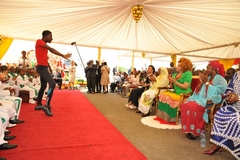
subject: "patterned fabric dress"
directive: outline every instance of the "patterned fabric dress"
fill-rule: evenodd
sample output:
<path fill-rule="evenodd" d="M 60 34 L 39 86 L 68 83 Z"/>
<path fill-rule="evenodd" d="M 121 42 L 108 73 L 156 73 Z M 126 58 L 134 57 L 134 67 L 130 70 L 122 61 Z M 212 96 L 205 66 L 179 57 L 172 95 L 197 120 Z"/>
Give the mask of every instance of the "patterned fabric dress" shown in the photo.
<path fill-rule="evenodd" d="M 177 114 L 177 108 L 180 104 L 182 102 L 182 98 L 181 94 L 187 93 L 191 92 L 191 88 L 192 74 L 190 71 L 187 71 L 183 73 L 181 77 L 177 78 L 176 78 L 178 82 L 183 84 L 185 82 L 189 84 L 189 86 L 187 89 L 183 89 L 174 84 L 174 91 L 172 92 L 166 91 L 168 92 L 161 93 L 159 96 L 158 108 L 157 117 L 155 120 L 159 120 L 161 124 L 162 123 L 163 123 L 162 119 L 163 120 L 168 123 L 169 122 L 176 122 Z M 178 74 L 173 74 L 173 77 L 176 77 L 177 75 Z"/>
<path fill-rule="evenodd" d="M 221 98 L 227 87 L 227 83 L 225 79 L 220 75 L 216 74 L 213 79 L 207 87 L 204 83 L 202 86 L 200 90 L 198 91 L 195 90 L 192 96 L 188 98 L 185 102 L 181 104 L 181 112 L 182 132 L 185 133 L 191 133 L 196 136 L 199 136 L 201 131 L 206 123 L 208 123 L 206 108 L 207 100 L 211 100 L 214 104 L 218 104 L 221 102 L 222 98 Z M 207 78 L 210 80 L 210 77 Z"/>
<path fill-rule="evenodd" d="M 216 112 L 214 119 L 214 123 L 213 128 L 211 133 L 212 135 L 210 141 L 217 145 L 226 149 L 237 159 L 240 160 L 240 102 L 235 102 L 234 104 L 228 105 L 228 104 L 222 107 L 221 108 L 221 109 Z M 230 91 L 235 93 L 239 95 L 240 97 L 240 72 L 238 71 L 233 77 L 227 88 L 226 92 Z"/>

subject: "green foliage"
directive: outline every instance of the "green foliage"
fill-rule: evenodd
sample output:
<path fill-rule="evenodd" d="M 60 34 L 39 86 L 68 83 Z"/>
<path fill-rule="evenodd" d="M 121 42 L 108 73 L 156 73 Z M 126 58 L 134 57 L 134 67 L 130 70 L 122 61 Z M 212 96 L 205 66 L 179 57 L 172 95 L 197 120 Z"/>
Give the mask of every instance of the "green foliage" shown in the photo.
<path fill-rule="evenodd" d="M 118 71 L 123 72 L 128 72 L 128 68 L 127 68 L 120 66 L 119 65 Z"/>
<path fill-rule="evenodd" d="M 78 79 L 78 82 L 84 82 L 84 80 L 82 79 Z"/>

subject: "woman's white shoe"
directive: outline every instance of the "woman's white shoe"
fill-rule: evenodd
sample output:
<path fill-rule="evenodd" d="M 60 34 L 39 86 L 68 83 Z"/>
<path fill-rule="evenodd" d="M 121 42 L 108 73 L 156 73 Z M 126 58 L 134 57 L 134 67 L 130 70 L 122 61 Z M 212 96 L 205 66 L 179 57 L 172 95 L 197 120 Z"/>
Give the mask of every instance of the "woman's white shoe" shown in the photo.
<path fill-rule="evenodd" d="M 33 99 L 30 99 L 29 102 L 31 104 L 35 104 L 36 100 L 35 102 Z"/>
<path fill-rule="evenodd" d="M 133 105 L 129 105 L 129 108 L 134 110 L 134 109 L 138 108 L 137 107 Z"/>

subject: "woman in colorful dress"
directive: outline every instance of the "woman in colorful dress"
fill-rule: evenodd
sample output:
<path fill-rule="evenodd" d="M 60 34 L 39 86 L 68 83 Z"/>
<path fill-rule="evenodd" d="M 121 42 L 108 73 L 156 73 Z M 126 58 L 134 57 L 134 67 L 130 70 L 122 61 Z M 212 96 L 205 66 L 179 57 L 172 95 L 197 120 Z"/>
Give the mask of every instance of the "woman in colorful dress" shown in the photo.
<path fill-rule="evenodd" d="M 161 67 L 158 69 L 159 75 L 160 76 L 156 76 L 158 77 L 152 76 L 152 77 L 150 85 L 151 86 L 149 90 L 143 92 L 140 99 L 139 104 L 138 110 L 141 111 L 138 113 L 142 113 L 143 118 L 144 117 L 149 115 L 150 108 L 152 105 L 154 99 L 158 93 L 159 92 L 158 87 L 167 87 L 169 83 L 168 76 L 168 72 L 166 68 L 165 67 Z"/>
<path fill-rule="evenodd" d="M 219 151 L 219 149 L 223 148 L 229 151 L 236 159 L 240 160 L 240 149 L 239 151 L 240 145 L 240 113 L 240 71 L 239 71 L 234 74 L 234 75 L 230 82 L 224 95 L 226 96 L 225 100 L 223 100 L 223 105 L 216 113 L 214 119 L 213 128 L 211 134 L 212 135 L 210 141 L 215 144 L 210 148 L 210 149 L 203 152 L 203 153 L 208 155 L 212 155 L 218 151 Z"/>
<path fill-rule="evenodd" d="M 206 73 L 199 73 L 199 80 L 200 82 L 196 88 L 192 96 L 188 98 L 185 102 L 181 104 L 181 113 L 182 131 L 183 133 L 187 133 L 187 138 L 194 140 L 199 136 L 206 123 L 208 123 L 207 104 L 207 102 L 211 102 L 215 104 L 219 104 L 220 103 L 222 99 L 222 95 L 225 91 L 227 87 L 227 83 L 224 77 L 225 76 L 224 69 L 223 65 L 219 63 L 218 59 L 217 61 L 210 61 L 205 72 Z"/>
<path fill-rule="evenodd" d="M 74 89 L 74 85 L 76 74 L 76 66 L 74 61 L 72 59 L 69 67 L 69 89 Z"/>
<path fill-rule="evenodd" d="M 182 57 L 178 62 L 178 67 L 177 65 L 176 72 L 172 74 L 174 75 L 168 77 L 168 78 L 170 82 L 170 87 L 174 89 L 173 92 L 169 91 L 164 92 L 159 95 L 159 99 L 158 106 L 157 117 L 154 119 L 157 120 L 161 123 L 168 123 L 166 124 L 176 123 L 177 119 L 177 110 L 183 99 L 181 94 L 190 93 L 192 90 L 191 91 L 192 74 L 192 63 L 189 59 Z"/>

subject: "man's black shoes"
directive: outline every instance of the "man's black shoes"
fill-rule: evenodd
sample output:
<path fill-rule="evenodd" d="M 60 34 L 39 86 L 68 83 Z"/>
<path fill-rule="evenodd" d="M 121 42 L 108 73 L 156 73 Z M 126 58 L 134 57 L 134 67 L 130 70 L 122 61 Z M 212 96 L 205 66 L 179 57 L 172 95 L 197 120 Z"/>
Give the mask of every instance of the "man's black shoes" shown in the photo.
<path fill-rule="evenodd" d="M 19 145 L 15 144 L 4 143 L 0 145 L 0 150 L 12 149 L 17 147 Z"/>
<path fill-rule="evenodd" d="M 13 120 L 9 120 L 9 123 L 14 124 L 18 124 L 26 122 L 23 120 L 15 119 Z"/>
<path fill-rule="evenodd" d="M 11 133 L 9 130 L 7 131 L 6 132 L 5 130 L 4 135 L 7 135 Z"/>
<path fill-rule="evenodd" d="M 6 141 L 14 139 L 16 136 L 4 136 L 4 140 Z"/>
<path fill-rule="evenodd" d="M 37 110 L 41 110 L 42 109 L 42 105 L 38 104 L 37 107 L 36 105 L 34 109 Z"/>

